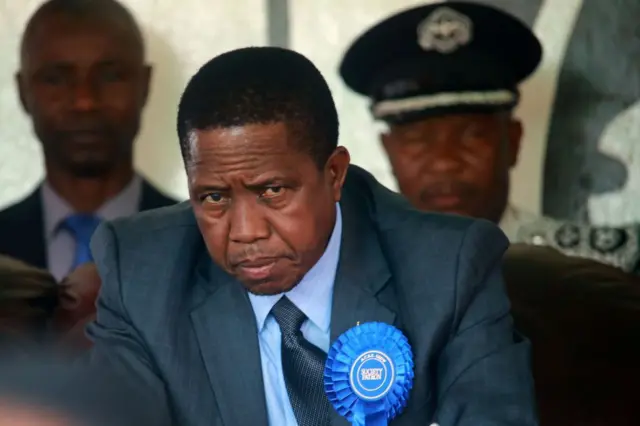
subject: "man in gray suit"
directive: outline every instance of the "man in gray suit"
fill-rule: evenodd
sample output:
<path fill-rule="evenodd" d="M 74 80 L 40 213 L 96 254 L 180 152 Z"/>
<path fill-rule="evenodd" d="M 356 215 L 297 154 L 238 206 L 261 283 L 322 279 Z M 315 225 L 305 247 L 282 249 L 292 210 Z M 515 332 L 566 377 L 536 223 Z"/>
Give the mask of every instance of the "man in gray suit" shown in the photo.
<path fill-rule="evenodd" d="M 202 67 L 188 84 L 179 104 L 178 132 L 188 177 L 190 202 L 103 224 L 93 237 L 92 248 L 103 282 L 95 323 L 88 328 L 94 343 L 91 362 L 120 373 L 154 401 L 145 424 L 190 426 L 299 425 L 347 426 L 348 422 L 331 407 L 323 389 L 323 369 L 329 345 L 348 329 L 373 321 L 396 326 L 412 346 L 415 378 L 406 406 L 390 425 L 492 426 L 537 425 L 529 363 L 529 345 L 515 334 L 499 267 L 508 242 L 500 230 L 488 221 L 420 212 L 376 182 L 370 174 L 350 164 L 349 152 L 338 144 L 338 117 L 330 91 L 318 70 L 305 57 L 283 48 L 243 48 L 218 56 Z"/>

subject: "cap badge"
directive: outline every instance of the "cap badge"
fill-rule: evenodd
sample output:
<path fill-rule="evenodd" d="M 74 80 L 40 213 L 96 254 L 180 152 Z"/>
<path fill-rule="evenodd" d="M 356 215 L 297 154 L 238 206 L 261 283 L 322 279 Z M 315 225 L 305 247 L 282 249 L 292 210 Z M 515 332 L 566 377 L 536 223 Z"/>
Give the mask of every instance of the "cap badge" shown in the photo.
<path fill-rule="evenodd" d="M 435 50 L 440 53 L 445 54 L 454 52 L 458 48 L 467 44 L 472 40 L 472 21 L 466 16 L 448 7 L 440 7 L 434 11 L 424 20 L 417 26 L 418 44 L 426 51 Z"/>

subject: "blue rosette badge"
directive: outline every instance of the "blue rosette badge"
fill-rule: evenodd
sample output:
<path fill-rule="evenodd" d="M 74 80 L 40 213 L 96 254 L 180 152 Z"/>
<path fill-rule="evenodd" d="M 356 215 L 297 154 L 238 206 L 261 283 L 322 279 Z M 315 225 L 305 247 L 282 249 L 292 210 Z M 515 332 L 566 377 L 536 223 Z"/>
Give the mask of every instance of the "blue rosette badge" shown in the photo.
<path fill-rule="evenodd" d="M 409 393 L 413 385 L 414 372 L 413 353 L 406 337 L 396 328 L 388 324 L 377 322 L 371 322 L 358 325 L 348 330 L 339 337 L 330 348 L 324 370 L 324 386 L 327 397 L 339 414 L 343 416 L 354 426 L 386 426 L 388 422 L 400 414 L 407 404 Z"/>

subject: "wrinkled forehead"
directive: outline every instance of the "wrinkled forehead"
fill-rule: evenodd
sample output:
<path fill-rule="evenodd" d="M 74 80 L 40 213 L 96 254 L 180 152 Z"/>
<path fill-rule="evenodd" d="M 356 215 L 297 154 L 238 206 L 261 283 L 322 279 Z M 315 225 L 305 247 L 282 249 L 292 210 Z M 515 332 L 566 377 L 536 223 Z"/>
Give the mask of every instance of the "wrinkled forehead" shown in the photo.
<path fill-rule="evenodd" d="M 189 152 L 187 167 L 189 174 L 196 174 L 213 178 L 224 179 L 240 178 L 244 180 L 249 180 L 259 176 L 268 174 L 286 176 L 299 175 L 311 165 L 315 164 L 310 154 L 302 150 L 295 138 L 283 123 L 270 123 L 268 124 L 249 124 L 241 126 L 190 131 L 188 139 L 188 148 Z"/>
<path fill-rule="evenodd" d="M 300 148 L 300 144 L 295 134 L 291 132 L 286 124 L 281 122 L 273 123 L 253 123 L 235 126 L 200 129 L 194 129 L 189 132 L 187 137 L 188 151 L 191 166 L 220 166 L 239 161 L 257 161 L 262 160 L 274 161 L 304 154 Z"/>

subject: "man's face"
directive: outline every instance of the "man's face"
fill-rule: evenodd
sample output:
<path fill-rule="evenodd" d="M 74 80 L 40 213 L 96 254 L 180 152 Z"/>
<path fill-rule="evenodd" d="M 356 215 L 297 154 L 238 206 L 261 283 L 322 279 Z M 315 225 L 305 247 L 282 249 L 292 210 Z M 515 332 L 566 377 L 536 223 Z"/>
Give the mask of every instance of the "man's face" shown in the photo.
<path fill-rule="evenodd" d="M 382 135 L 382 140 L 400 189 L 413 205 L 421 210 L 460 214 L 468 216 L 484 218 L 498 222 L 503 214 L 508 195 L 509 170 L 516 162 L 522 130 L 520 124 L 503 115 L 493 114 L 461 114 L 428 118 L 418 122 L 392 126 L 388 133 Z"/>
<path fill-rule="evenodd" d="M 17 79 L 21 100 L 26 111 L 32 119 L 34 130 L 41 142 L 48 162 L 75 175 L 90 177 L 103 174 L 130 158 L 133 141 L 139 130 L 141 114 L 147 97 L 151 69 L 144 64 L 142 54 L 129 28 L 113 19 L 75 18 L 61 14 L 54 14 L 41 20 L 26 45 Z"/>
<path fill-rule="evenodd" d="M 349 162 L 348 151 L 339 147 L 321 170 L 309 154 L 300 149 L 296 138 L 306 137 L 283 123 L 253 124 L 238 127 L 196 131 L 191 134 L 191 152 L 186 164 L 191 201 L 199 227 L 209 251 L 215 262 L 237 279 L 253 294 L 278 294 L 292 289 L 320 258 L 333 230 L 336 211 L 335 203 L 340 200 L 341 189 Z"/>

